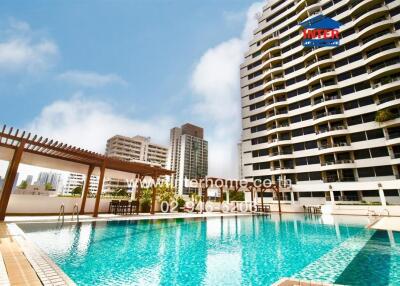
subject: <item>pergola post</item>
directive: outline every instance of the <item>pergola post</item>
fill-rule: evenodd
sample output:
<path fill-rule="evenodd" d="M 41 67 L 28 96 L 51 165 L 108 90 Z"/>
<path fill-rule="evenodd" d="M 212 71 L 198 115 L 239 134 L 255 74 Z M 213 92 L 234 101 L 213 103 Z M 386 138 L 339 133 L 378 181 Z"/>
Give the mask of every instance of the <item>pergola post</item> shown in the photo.
<path fill-rule="evenodd" d="M 141 192 L 142 182 L 144 178 L 144 176 L 139 176 L 139 181 L 137 182 L 136 195 L 137 207 L 136 212 L 137 210 L 137 215 L 139 214 L 140 204 Z"/>
<path fill-rule="evenodd" d="M 88 193 L 89 193 L 90 181 L 91 176 L 94 169 L 94 165 L 89 165 L 88 171 L 86 177 L 85 185 L 84 186 L 84 190 L 82 196 L 81 205 L 79 214 L 82 215 L 85 213 L 85 206 Z"/>
<path fill-rule="evenodd" d="M 0 201 L 0 221 L 4 221 L 9 200 L 12 190 L 18 169 L 22 156 L 25 144 L 25 140 L 21 140 L 19 145 L 17 149 L 15 150 L 11 161 L 10 162 L 7 172 L 2 193 Z"/>
<path fill-rule="evenodd" d="M 251 196 L 251 211 L 253 211 L 254 203 L 254 197 L 253 190 L 253 186 L 247 188 L 249 189 Z"/>
<path fill-rule="evenodd" d="M 280 194 L 279 185 L 275 185 L 275 191 L 278 197 L 278 207 L 279 213 L 281 213 L 281 209 Z"/>
<path fill-rule="evenodd" d="M 261 202 L 262 212 L 264 212 L 264 203 L 263 199 L 264 195 L 264 189 L 265 188 L 261 187 Z"/>
<path fill-rule="evenodd" d="M 155 214 L 155 210 L 156 194 L 156 184 L 157 176 L 155 175 L 152 177 L 154 182 L 153 181 L 152 190 L 152 199 L 151 212 L 149 213 L 154 214 Z"/>
<path fill-rule="evenodd" d="M 222 208 L 223 200 L 223 186 L 221 186 L 220 189 L 220 194 L 221 192 L 220 197 L 220 211 L 222 214 L 223 210 Z M 229 192 L 229 189 L 226 191 Z"/>
<path fill-rule="evenodd" d="M 101 194 L 103 186 L 105 170 L 105 163 L 104 161 L 100 168 L 100 173 L 98 189 L 96 195 L 95 205 L 94 208 L 93 217 L 98 217 L 99 206 Z"/>

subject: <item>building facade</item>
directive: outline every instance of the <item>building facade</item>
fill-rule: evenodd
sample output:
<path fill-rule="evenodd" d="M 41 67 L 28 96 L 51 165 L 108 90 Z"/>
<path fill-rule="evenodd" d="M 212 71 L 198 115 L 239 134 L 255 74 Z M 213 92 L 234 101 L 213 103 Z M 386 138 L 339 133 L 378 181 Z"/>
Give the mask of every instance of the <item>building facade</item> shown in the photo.
<path fill-rule="evenodd" d="M 182 195 L 187 195 L 198 190 L 195 188 L 191 188 L 187 180 L 201 178 L 207 176 L 208 170 L 208 142 L 204 138 L 204 132 L 203 128 L 188 123 L 178 127 L 172 128 L 170 132 L 170 145 L 167 166 L 168 169 L 175 171 L 175 174 L 170 178 L 176 190 L 177 194 Z"/>
<path fill-rule="evenodd" d="M 366 201 L 378 197 L 378 189 L 383 187 L 384 195 L 399 202 L 400 143 L 400 1 L 291 0 L 270 0 L 258 18 L 258 24 L 241 68 L 242 134 L 242 162 L 243 174 L 246 179 L 290 180 L 293 186 L 284 190 L 283 198 L 294 201 L 303 198 L 314 199 L 319 201 L 346 200 Z M 303 46 L 303 28 L 298 24 L 317 15 L 323 15 L 340 22 L 340 46 L 316 48 Z"/>
<path fill-rule="evenodd" d="M 112 157 L 128 161 L 136 161 L 160 166 L 164 168 L 166 167 L 168 152 L 168 148 L 162 145 L 152 143 L 150 137 L 137 136 L 131 137 L 116 135 L 107 140 L 106 151 L 106 155 Z M 108 178 L 104 183 L 104 192 L 110 192 L 119 189 L 128 189 L 127 181 L 113 178 Z"/>
<path fill-rule="evenodd" d="M 85 177 L 83 174 L 77 173 L 70 173 L 64 186 L 63 187 L 63 194 L 71 194 L 71 193 L 76 187 L 80 187 L 84 188 L 85 181 Z M 97 176 L 91 176 L 90 181 L 89 192 L 92 193 L 96 193 L 98 189 L 98 186 L 99 180 Z"/>

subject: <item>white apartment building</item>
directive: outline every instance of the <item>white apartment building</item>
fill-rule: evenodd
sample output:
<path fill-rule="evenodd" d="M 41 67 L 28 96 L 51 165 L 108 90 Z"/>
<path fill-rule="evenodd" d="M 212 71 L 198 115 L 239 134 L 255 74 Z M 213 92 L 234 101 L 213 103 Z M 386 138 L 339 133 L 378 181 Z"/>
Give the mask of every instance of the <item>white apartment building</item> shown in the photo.
<path fill-rule="evenodd" d="M 131 137 L 116 135 L 107 140 L 106 151 L 106 155 L 112 157 L 128 161 L 135 161 L 157 165 L 165 168 L 168 155 L 168 148 L 162 145 L 152 143 L 150 137 L 137 136 Z M 128 188 L 127 181 L 111 178 L 105 179 L 104 188 L 104 192 L 109 192 L 120 188 L 124 189 Z"/>
<path fill-rule="evenodd" d="M 80 187 L 84 188 L 85 181 L 85 177 L 83 174 L 77 173 L 70 173 L 68 176 L 66 183 L 63 188 L 63 194 L 71 194 L 71 193 L 76 187 Z M 95 193 L 97 192 L 99 180 L 97 176 L 91 176 L 90 181 L 89 192 L 91 193 Z"/>
<path fill-rule="evenodd" d="M 202 138 L 205 136 L 203 128 L 187 123 L 179 127 L 172 128 L 170 132 L 170 145 L 167 166 L 167 168 L 176 172 L 170 179 L 175 187 L 177 195 L 187 195 L 198 190 L 196 188 L 191 188 L 188 184 L 188 180 L 200 178 L 207 176 L 208 170 L 208 142 Z"/>
<path fill-rule="evenodd" d="M 264 179 L 291 179 L 293 186 L 284 190 L 283 199 L 291 201 L 323 202 L 337 200 L 374 201 L 379 200 L 379 189 L 383 191 L 388 203 L 399 203 L 400 142 L 400 1 L 390 0 L 269 0 L 258 19 L 258 24 L 241 68 L 242 136 L 242 165 L 244 177 L 249 180 Z M 340 44 L 336 47 L 311 48 L 303 46 L 303 28 L 298 24 L 317 15 L 323 15 L 340 22 Z"/>

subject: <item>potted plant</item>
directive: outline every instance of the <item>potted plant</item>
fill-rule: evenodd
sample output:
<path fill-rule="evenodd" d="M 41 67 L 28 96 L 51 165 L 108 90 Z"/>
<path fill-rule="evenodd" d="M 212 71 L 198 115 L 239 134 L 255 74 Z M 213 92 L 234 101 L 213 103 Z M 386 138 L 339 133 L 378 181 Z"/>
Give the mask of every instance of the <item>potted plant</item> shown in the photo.
<path fill-rule="evenodd" d="M 142 194 L 140 202 L 141 204 L 141 211 L 144 212 L 150 212 L 151 203 L 152 199 L 152 193 L 150 189 L 144 189 Z"/>
<path fill-rule="evenodd" d="M 177 196 L 176 199 L 177 204 L 178 208 L 178 212 L 183 212 L 184 210 L 185 205 L 186 201 L 184 200 L 182 196 Z"/>

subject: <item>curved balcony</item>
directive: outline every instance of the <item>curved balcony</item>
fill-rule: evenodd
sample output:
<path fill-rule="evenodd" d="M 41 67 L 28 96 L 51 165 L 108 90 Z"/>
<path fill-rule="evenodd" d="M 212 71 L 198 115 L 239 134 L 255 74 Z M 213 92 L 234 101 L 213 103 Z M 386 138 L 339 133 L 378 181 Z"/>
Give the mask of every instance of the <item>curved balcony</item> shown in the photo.
<path fill-rule="evenodd" d="M 368 74 L 369 79 L 372 79 L 397 72 L 400 71 L 400 61 L 399 63 L 389 64 L 384 63 L 380 66 L 376 67 L 376 69 Z"/>
<path fill-rule="evenodd" d="M 387 59 L 395 55 L 400 55 L 400 48 L 394 47 L 396 48 L 383 49 L 375 50 L 371 51 L 373 52 L 367 53 L 367 57 L 369 54 L 369 57 L 364 61 L 366 66 L 368 64 L 373 64 L 373 63 L 378 61 Z"/>
<path fill-rule="evenodd" d="M 341 143 L 335 144 L 322 145 L 318 147 L 318 154 L 321 154 L 319 155 L 325 154 L 337 152 L 351 151 L 352 149 L 351 145 L 345 142 Z"/>
<path fill-rule="evenodd" d="M 307 81 L 307 84 L 310 85 L 313 83 L 318 81 L 329 77 L 333 77 L 337 75 L 336 74 L 335 70 L 331 69 L 331 70 L 323 72 L 317 71 L 319 72 L 314 73 Z"/>
<path fill-rule="evenodd" d="M 314 111 L 322 107 L 327 106 L 335 105 L 339 104 L 344 102 L 343 101 L 340 96 L 336 95 L 338 96 L 333 96 L 329 98 L 323 99 L 323 98 L 312 104 L 312 111 Z"/>
<path fill-rule="evenodd" d="M 328 112 L 323 115 L 317 116 L 314 117 L 314 124 L 319 124 L 328 121 L 338 119 L 344 119 L 345 117 L 346 116 L 342 113 L 336 113 Z"/>
<path fill-rule="evenodd" d="M 354 161 L 349 159 L 350 160 L 340 160 L 327 162 L 321 163 L 321 171 L 325 171 L 332 170 L 350 168 L 355 168 L 355 164 Z"/>
<path fill-rule="evenodd" d="M 400 76 L 393 78 L 393 77 L 381 79 L 378 83 L 373 84 L 372 87 L 374 93 L 378 93 L 395 89 L 396 88 L 397 88 L 400 81 Z"/>
<path fill-rule="evenodd" d="M 400 36 L 396 33 L 378 32 L 380 33 L 375 34 L 371 37 L 362 42 L 361 49 L 361 51 L 363 51 L 369 48 L 372 48 L 382 45 L 399 37 Z"/>
<path fill-rule="evenodd" d="M 351 5 L 350 13 L 349 14 L 351 15 L 359 11 L 361 8 L 366 7 L 364 8 L 370 7 L 373 5 L 377 4 L 381 1 L 377 0 L 354 0 L 353 2 L 349 2 L 351 3 L 349 6 Z"/>
<path fill-rule="evenodd" d="M 309 97 L 315 97 L 315 96 L 323 94 L 325 92 L 333 91 L 334 90 L 338 90 L 339 88 L 340 87 L 336 84 L 333 85 L 323 86 L 310 92 L 309 93 Z"/>
<path fill-rule="evenodd" d="M 317 140 L 318 139 L 320 139 L 326 137 L 338 135 L 343 135 L 348 134 L 348 129 L 344 126 L 337 126 L 337 127 L 322 129 L 318 130 L 316 133 Z"/>
<path fill-rule="evenodd" d="M 383 6 L 369 11 L 361 16 L 353 22 L 354 27 L 358 26 L 362 26 L 367 24 L 370 23 L 375 19 L 388 13 L 388 9 L 389 10 L 387 6 Z"/>

